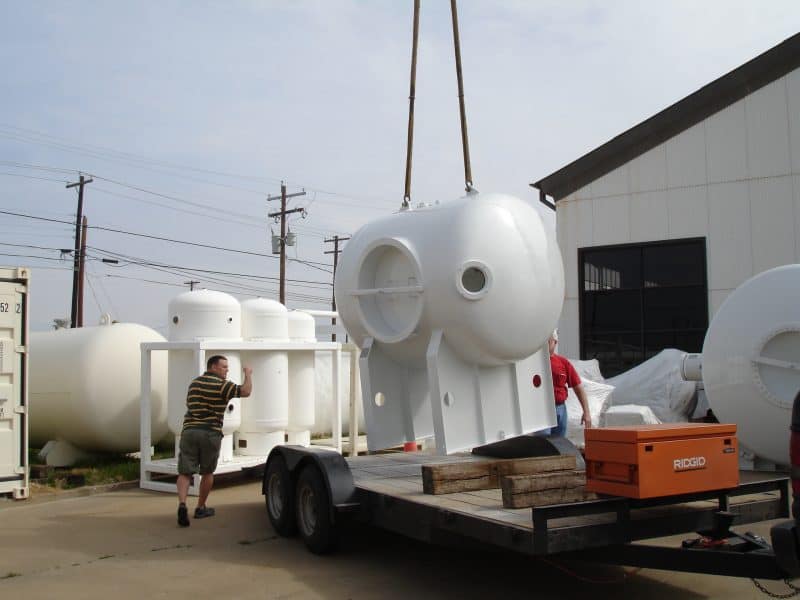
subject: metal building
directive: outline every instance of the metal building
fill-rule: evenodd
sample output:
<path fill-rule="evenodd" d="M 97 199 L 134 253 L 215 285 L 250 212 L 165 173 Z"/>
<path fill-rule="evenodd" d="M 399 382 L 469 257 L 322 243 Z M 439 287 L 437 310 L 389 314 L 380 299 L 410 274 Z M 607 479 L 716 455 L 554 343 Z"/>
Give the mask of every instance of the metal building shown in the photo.
<path fill-rule="evenodd" d="M 599 358 L 604 374 L 611 375 L 630 368 L 668 347 L 700 352 L 708 322 L 731 291 L 753 275 L 778 265 L 800 262 L 800 37 L 799 33 L 532 185 L 539 190 L 541 202 L 556 207 L 558 240 L 564 261 L 566 280 L 565 301 L 560 323 L 560 352 L 570 357 Z"/>

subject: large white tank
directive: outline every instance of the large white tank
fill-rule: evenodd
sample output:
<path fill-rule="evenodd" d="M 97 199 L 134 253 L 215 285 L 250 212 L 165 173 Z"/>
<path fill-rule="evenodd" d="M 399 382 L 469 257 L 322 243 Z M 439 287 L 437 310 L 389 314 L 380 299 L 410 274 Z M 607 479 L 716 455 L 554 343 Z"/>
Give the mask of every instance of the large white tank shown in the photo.
<path fill-rule="evenodd" d="M 30 429 L 31 445 L 40 447 L 50 440 L 63 440 L 82 450 L 93 451 L 132 452 L 139 450 L 140 381 L 141 365 L 140 344 L 144 342 L 164 342 L 164 337 L 148 327 L 130 323 L 117 324 L 31 333 L 29 363 L 30 409 Z M 152 359 L 151 426 L 153 443 L 157 442 L 167 434 L 167 385 L 166 356 L 155 352 Z"/>
<path fill-rule="evenodd" d="M 558 322 L 564 295 L 563 265 L 554 232 L 545 227 L 533 204 L 508 195 L 472 192 L 457 200 L 405 211 L 373 221 L 361 228 L 343 248 L 334 285 L 337 308 L 346 330 L 361 349 L 361 375 L 370 450 L 435 434 L 439 453 L 453 452 L 555 424 L 549 358 L 539 352 Z"/>
<path fill-rule="evenodd" d="M 315 422 L 315 354 L 313 350 L 292 352 L 289 364 L 289 392 L 288 439 L 289 443 L 301 445 L 309 445 L 311 432 Z M 299 311 L 290 311 L 288 316 L 289 339 L 294 342 L 315 342 L 315 320 L 310 314 Z"/>
<path fill-rule="evenodd" d="M 800 389 L 800 263 L 775 268 L 758 274 L 733 291 L 715 314 L 704 340 L 702 362 L 702 378 L 709 403 L 720 422 L 736 423 L 740 442 L 759 456 L 779 464 L 789 464 L 789 430 L 793 400 Z"/>
<path fill-rule="evenodd" d="M 498 365 L 525 358 L 541 348 L 557 324 L 564 296 L 564 276 L 560 253 L 553 233 L 545 227 L 534 207 L 526 201 L 504 194 L 469 194 L 457 200 L 392 215 L 366 224 L 349 240 L 338 262 L 335 290 L 337 310 L 350 336 L 360 345 L 367 336 L 385 344 L 385 351 L 397 360 L 419 364 L 425 360 L 425 348 L 434 328 L 442 329 L 457 354 L 471 364 Z"/>
<path fill-rule="evenodd" d="M 242 352 L 243 364 L 252 367 L 254 384 L 251 396 L 241 401 L 242 420 L 237 439 L 237 452 L 242 455 L 267 455 L 275 445 L 283 443 L 289 416 L 288 357 L 285 351 Z M 242 303 L 242 336 L 245 341 L 264 341 L 287 342 L 289 338 L 286 307 L 276 301 L 257 297 Z"/>
<path fill-rule="evenodd" d="M 232 296 L 221 292 L 203 289 L 182 293 L 171 300 L 168 306 L 169 332 L 169 341 L 190 341 L 216 339 L 232 341 L 241 339 L 241 309 L 238 301 Z M 168 421 L 170 430 L 177 436 L 180 434 L 186 409 L 186 392 L 191 381 L 202 370 L 192 351 L 170 350 L 168 362 Z M 225 351 L 224 355 L 228 359 L 229 369 L 228 378 L 236 383 L 241 383 L 241 360 L 238 352 Z M 225 413 L 225 428 L 230 429 L 240 421 L 240 399 L 234 399 L 230 410 Z M 203 363 L 212 355 L 203 357 Z"/>

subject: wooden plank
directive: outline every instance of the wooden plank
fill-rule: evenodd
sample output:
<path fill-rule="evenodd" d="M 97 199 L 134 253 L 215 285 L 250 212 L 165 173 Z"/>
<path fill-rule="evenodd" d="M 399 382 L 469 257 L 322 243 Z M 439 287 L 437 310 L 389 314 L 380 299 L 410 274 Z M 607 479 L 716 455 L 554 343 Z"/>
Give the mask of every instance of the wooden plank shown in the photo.
<path fill-rule="evenodd" d="M 499 488 L 501 477 L 508 475 L 523 475 L 565 470 L 574 470 L 576 466 L 576 457 L 571 455 L 563 456 L 535 457 L 516 459 L 466 461 L 421 465 L 423 489 L 426 494 L 441 494 Z"/>
<path fill-rule="evenodd" d="M 501 477 L 501 488 L 504 493 L 515 494 L 541 491 L 551 489 L 569 488 L 582 487 L 586 485 L 586 476 L 584 471 L 565 471 L 528 475 L 514 475 Z"/>
<path fill-rule="evenodd" d="M 547 489 L 545 490 L 515 494 L 503 495 L 503 506 L 507 508 L 529 508 L 529 507 L 578 502 L 595 499 L 596 495 L 594 493 L 586 491 L 585 487 L 575 487 L 573 488 Z"/>
<path fill-rule="evenodd" d="M 501 483 L 503 506 L 509 508 L 520 508 L 568 502 L 574 502 L 594 498 L 594 494 L 586 492 L 585 487 L 586 482 L 585 471 L 564 471 L 550 473 L 515 476 L 506 476 L 501 479 Z"/>

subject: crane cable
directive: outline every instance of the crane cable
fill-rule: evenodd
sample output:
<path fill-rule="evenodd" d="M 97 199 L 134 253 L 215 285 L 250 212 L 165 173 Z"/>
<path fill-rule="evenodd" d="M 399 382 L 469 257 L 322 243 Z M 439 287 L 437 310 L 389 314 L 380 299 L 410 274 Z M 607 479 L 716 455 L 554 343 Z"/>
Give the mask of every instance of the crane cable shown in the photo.
<path fill-rule="evenodd" d="M 411 195 L 411 177 L 413 142 L 415 90 L 419 29 L 419 22 L 420 0 L 414 0 L 413 30 L 412 37 L 412 52 L 410 78 L 409 106 L 405 182 L 405 188 L 401 210 L 409 210 Z M 451 7 L 455 60 L 458 88 L 459 108 L 466 192 L 475 191 L 472 177 L 465 107 L 459 33 L 456 0 L 451 0 Z"/>
<path fill-rule="evenodd" d="M 465 107 L 464 96 L 459 34 L 457 13 L 456 0 L 451 0 L 451 7 L 453 31 L 455 58 L 459 97 L 460 120 L 461 126 L 465 179 L 465 191 L 469 193 L 474 190 L 471 169 Z"/>

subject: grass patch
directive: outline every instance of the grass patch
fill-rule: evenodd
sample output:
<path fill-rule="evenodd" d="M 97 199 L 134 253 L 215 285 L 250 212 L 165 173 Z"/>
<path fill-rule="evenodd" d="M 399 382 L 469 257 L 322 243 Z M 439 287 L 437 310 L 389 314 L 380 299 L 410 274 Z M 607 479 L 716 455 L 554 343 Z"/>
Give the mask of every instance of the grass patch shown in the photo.
<path fill-rule="evenodd" d="M 138 480 L 140 473 L 140 459 L 128 454 L 112 453 L 97 454 L 77 462 L 74 466 L 66 468 L 58 468 L 39 466 L 41 473 L 38 479 L 42 484 L 59 489 L 69 489 L 84 486 L 96 486 Z M 156 459 L 172 457 L 174 451 L 171 444 L 167 447 L 156 447 L 153 457 Z M 32 475 L 41 461 L 38 457 L 39 449 L 29 448 L 29 463 L 32 467 Z"/>

